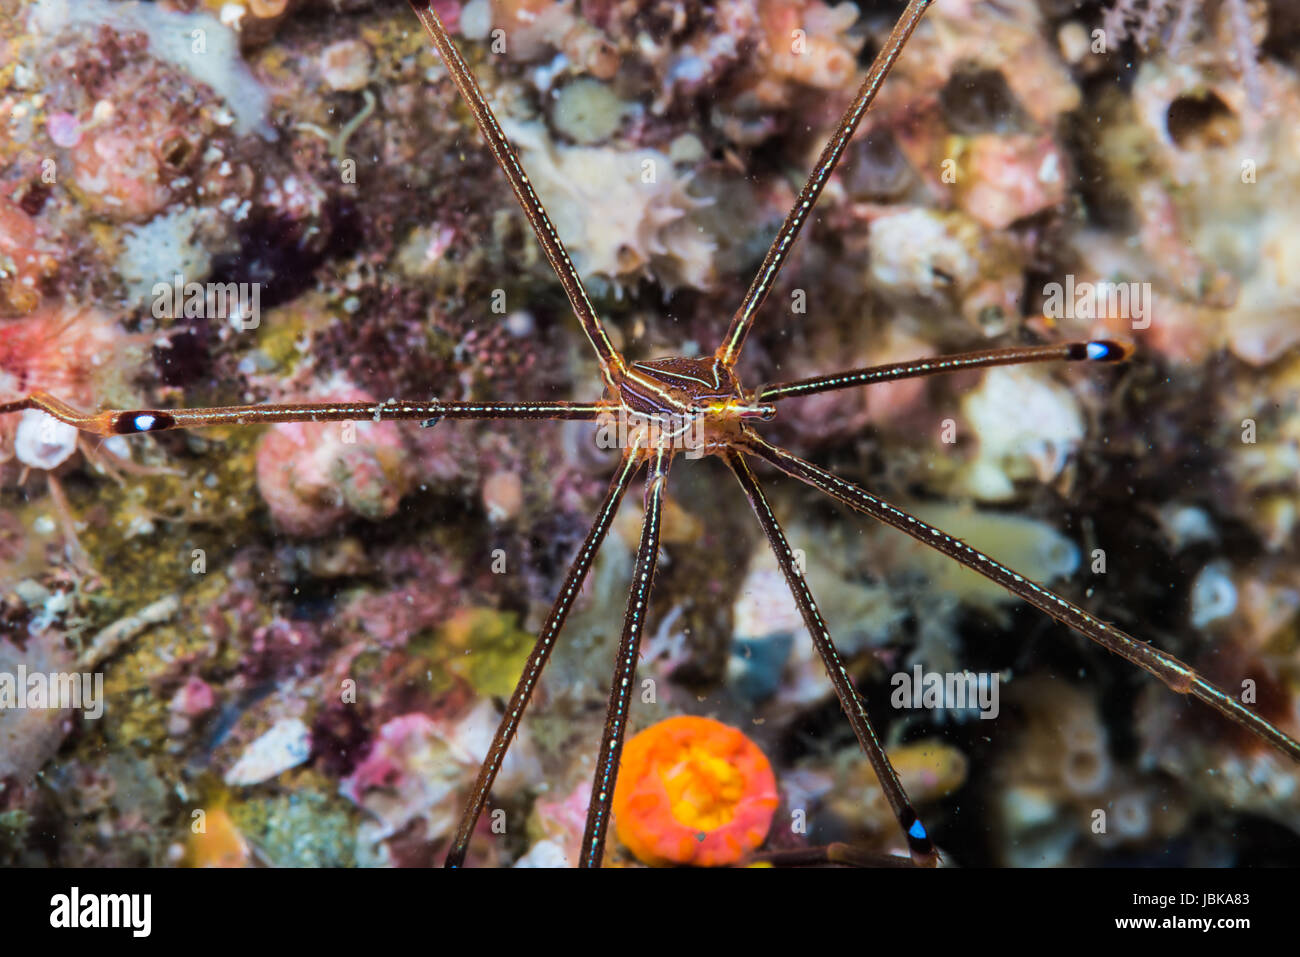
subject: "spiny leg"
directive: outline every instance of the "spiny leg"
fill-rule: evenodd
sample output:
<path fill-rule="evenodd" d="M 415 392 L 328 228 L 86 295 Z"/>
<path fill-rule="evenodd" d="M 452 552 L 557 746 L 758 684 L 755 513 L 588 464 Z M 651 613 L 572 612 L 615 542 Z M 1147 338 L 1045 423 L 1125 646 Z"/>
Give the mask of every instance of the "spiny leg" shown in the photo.
<path fill-rule="evenodd" d="M 459 867 L 463 865 L 475 825 L 487 801 L 493 784 L 537 683 L 559 636 L 571 607 L 581 588 L 629 485 L 641 464 L 640 456 L 629 451 L 623 458 L 588 534 L 573 561 L 505 711 L 480 770 L 469 801 L 462 815 L 456 836 L 446 859 L 445 867 Z"/>
<path fill-rule="evenodd" d="M 839 126 L 826 145 L 815 167 L 770 247 L 740 307 L 734 315 L 717 355 L 728 366 L 734 365 L 754 320 L 755 315 L 773 286 L 793 244 L 812 209 L 886 77 L 932 0 L 910 0 L 872 64 L 854 101 L 842 116 Z"/>
<path fill-rule="evenodd" d="M 1049 345 L 984 350 L 863 368 L 798 380 L 764 387 L 757 392 L 756 401 L 765 402 L 890 381 L 986 367 L 1052 361 L 1119 362 L 1132 355 L 1132 347 L 1105 339 Z"/>
<path fill-rule="evenodd" d="M 579 867 L 595 868 L 601 865 L 610 816 L 610 811 L 623 745 L 640 646 L 658 554 L 662 505 L 667 476 L 672 454 L 671 450 L 660 448 L 649 453 L 650 465 L 646 480 L 642 530 L 607 709 L 607 715 L 594 777 Z"/>
<path fill-rule="evenodd" d="M 850 678 L 803 574 L 796 562 L 782 529 L 757 481 L 741 455 L 729 450 L 726 460 L 742 486 L 774 552 L 805 623 L 860 745 L 869 760 L 905 836 L 913 862 L 919 866 L 935 866 L 938 856 L 874 730 L 863 701 Z"/>
<path fill-rule="evenodd" d="M 268 404 L 168 410 L 148 409 L 126 410 L 107 410 L 87 415 L 46 393 L 37 392 L 23 399 L 0 403 L 0 414 L 32 409 L 43 411 L 60 421 L 83 431 L 105 436 L 146 433 L 230 424 L 240 425 L 297 422 L 420 420 L 430 424 L 443 419 L 595 420 L 606 407 L 600 403 L 550 402 L 458 402 L 393 400 L 381 402 L 323 402 Z"/>
<path fill-rule="evenodd" d="M 1101 621 L 1059 595 L 1027 579 L 982 552 L 859 488 L 855 485 L 749 433 L 747 448 L 780 470 L 819 489 L 847 505 L 900 530 L 965 565 L 1116 654 L 1143 668 L 1177 693 L 1192 695 L 1300 762 L 1300 743 L 1204 678 L 1183 661 Z"/>
<path fill-rule="evenodd" d="M 504 173 L 565 292 L 584 331 L 596 352 L 606 383 L 612 387 L 625 369 L 625 362 L 614 347 L 560 238 L 476 80 L 428 0 L 409 0 L 412 8 L 430 36 L 452 79 L 468 106 L 493 156 Z"/>

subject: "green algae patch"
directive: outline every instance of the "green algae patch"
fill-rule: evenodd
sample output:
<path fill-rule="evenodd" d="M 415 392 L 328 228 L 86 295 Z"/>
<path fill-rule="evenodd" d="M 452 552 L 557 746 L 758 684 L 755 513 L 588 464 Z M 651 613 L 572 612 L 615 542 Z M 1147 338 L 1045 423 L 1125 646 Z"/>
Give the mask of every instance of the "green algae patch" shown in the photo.
<path fill-rule="evenodd" d="M 257 855 L 272 867 L 355 867 L 355 844 L 356 812 L 346 800 L 330 793 L 331 781 L 308 771 L 299 777 L 294 790 L 278 795 L 231 802 L 227 810 L 240 833 L 257 850 Z"/>
<path fill-rule="evenodd" d="M 442 666 L 463 679 L 480 695 L 505 697 L 511 694 L 523 669 L 535 639 L 533 635 L 519 628 L 517 613 L 484 608 L 468 608 L 457 611 L 438 631 L 436 646 L 442 658 Z"/>

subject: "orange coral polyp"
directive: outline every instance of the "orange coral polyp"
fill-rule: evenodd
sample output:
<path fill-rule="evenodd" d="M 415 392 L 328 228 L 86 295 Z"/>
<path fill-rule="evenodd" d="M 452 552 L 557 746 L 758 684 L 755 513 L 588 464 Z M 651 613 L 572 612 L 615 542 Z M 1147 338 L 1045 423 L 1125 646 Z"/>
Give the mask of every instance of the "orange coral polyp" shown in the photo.
<path fill-rule="evenodd" d="M 612 806 L 616 831 L 621 842 L 642 862 L 659 866 L 676 865 L 719 866 L 735 863 L 764 842 L 779 800 L 771 766 L 757 746 L 738 730 L 704 717 L 678 716 L 656 724 L 629 739 L 624 749 Z"/>

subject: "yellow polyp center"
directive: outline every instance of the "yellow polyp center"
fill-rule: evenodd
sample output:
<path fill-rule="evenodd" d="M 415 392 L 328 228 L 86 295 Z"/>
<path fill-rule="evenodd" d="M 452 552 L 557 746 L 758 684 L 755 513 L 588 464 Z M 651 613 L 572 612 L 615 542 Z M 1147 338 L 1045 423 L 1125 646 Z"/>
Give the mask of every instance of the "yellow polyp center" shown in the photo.
<path fill-rule="evenodd" d="M 745 781 L 740 771 L 725 759 L 695 744 L 688 744 L 681 748 L 678 758 L 660 774 L 669 799 L 672 816 L 689 829 L 705 832 L 727 825 L 734 817 L 737 804 L 745 795 Z"/>

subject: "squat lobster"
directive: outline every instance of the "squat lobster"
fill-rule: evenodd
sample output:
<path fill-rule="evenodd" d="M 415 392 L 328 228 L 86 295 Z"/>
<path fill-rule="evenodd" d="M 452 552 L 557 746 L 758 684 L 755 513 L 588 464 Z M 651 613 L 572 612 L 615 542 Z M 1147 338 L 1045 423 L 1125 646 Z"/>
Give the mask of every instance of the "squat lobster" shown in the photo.
<path fill-rule="evenodd" d="M 665 489 L 672 461 L 681 450 L 721 456 L 739 481 L 773 550 L 841 704 L 894 812 L 916 865 L 937 865 L 938 853 L 895 773 L 792 551 L 748 460 L 755 457 L 940 551 L 1154 675 L 1174 691 L 1196 697 L 1298 761 L 1300 744 L 1178 659 L 1111 626 L 976 549 L 845 480 L 762 439 L 754 426 L 773 417 L 781 400 L 828 391 L 961 370 L 1050 361 L 1118 362 L 1131 356 L 1129 346 L 1104 340 L 987 350 L 854 370 L 746 390 L 734 370 L 758 310 L 771 290 L 804 223 L 886 77 L 932 0 L 909 0 L 780 229 L 715 354 L 705 358 L 677 357 L 630 363 L 615 349 L 558 234 L 478 85 L 430 3 L 411 2 L 520 203 L 598 359 L 605 395 L 594 402 L 469 402 L 415 401 L 300 403 L 172 410 L 109 410 L 86 416 L 44 392 L 0 405 L 0 414 L 36 408 L 71 426 L 100 435 L 120 435 L 228 424 L 362 420 L 418 420 L 428 427 L 443 419 L 595 420 L 612 414 L 625 426 L 622 457 L 590 529 L 570 567 L 495 733 L 447 857 L 447 866 L 463 865 L 475 826 L 538 681 L 632 479 L 645 467 L 644 516 L 587 816 L 579 866 L 601 865 L 647 609 L 656 567 Z"/>

